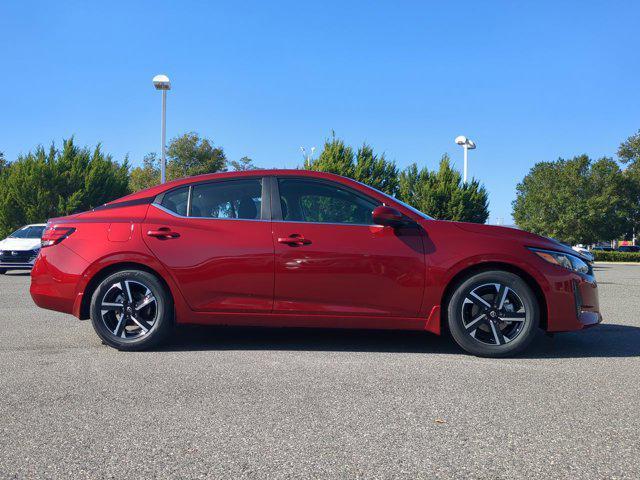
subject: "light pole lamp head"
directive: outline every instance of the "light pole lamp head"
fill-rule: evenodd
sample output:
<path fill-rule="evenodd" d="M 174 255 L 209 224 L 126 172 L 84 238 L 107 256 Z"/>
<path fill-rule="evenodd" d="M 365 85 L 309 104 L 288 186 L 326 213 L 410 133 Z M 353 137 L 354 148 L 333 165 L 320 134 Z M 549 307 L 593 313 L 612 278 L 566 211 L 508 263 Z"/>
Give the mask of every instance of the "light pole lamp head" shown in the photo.
<path fill-rule="evenodd" d="M 154 87 L 158 90 L 170 90 L 171 88 L 171 84 L 169 78 L 165 75 L 162 74 L 154 76 L 153 81 Z"/>
<path fill-rule="evenodd" d="M 466 137 L 461 135 L 462 136 L 457 136 L 455 139 L 455 143 L 462 146 L 463 144 L 464 146 L 467 142 L 467 138 Z"/>
<path fill-rule="evenodd" d="M 471 140 L 467 140 L 467 148 L 472 150 L 476 148 L 476 144 L 472 141 Z"/>

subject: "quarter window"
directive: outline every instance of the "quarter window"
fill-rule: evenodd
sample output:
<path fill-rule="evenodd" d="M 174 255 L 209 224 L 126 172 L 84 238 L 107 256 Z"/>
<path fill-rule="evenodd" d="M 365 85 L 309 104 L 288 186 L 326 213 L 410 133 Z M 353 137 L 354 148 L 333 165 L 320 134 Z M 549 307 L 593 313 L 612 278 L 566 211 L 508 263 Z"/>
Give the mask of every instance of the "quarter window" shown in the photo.
<path fill-rule="evenodd" d="M 179 215 L 187 216 L 188 196 L 189 187 L 185 186 L 165 193 L 162 199 L 161 204 L 163 207 Z"/>
<path fill-rule="evenodd" d="M 345 188 L 323 182 L 301 179 L 280 179 L 278 180 L 283 221 L 356 224 L 366 225 L 373 224 L 372 211 L 379 203 L 367 197 L 360 196 Z"/>
<path fill-rule="evenodd" d="M 261 219 L 261 211 L 262 183 L 260 178 L 255 179 L 224 181 L 205 184 L 194 185 L 192 189 L 191 209 L 190 216 L 197 217 L 224 219 Z"/>

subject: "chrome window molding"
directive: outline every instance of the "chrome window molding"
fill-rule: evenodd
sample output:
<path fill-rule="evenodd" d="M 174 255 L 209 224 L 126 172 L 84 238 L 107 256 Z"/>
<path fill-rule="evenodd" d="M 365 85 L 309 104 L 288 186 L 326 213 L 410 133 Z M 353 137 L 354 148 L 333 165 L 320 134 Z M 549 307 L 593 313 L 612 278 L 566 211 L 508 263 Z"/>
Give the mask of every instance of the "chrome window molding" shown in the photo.
<path fill-rule="evenodd" d="M 265 222 L 269 222 L 272 220 L 266 219 L 250 219 L 228 218 L 205 217 L 199 216 L 184 216 L 172 211 L 161 205 L 155 202 L 150 205 L 157 208 L 174 217 L 184 219 L 214 220 L 223 221 L 242 221 Z"/>

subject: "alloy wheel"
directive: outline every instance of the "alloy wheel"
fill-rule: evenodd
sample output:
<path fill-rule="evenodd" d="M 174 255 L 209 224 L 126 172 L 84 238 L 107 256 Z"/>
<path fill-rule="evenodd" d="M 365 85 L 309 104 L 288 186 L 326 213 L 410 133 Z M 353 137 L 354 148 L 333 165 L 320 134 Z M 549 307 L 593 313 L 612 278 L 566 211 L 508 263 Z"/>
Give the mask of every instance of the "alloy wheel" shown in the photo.
<path fill-rule="evenodd" d="M 462 315 L 463 325 L 467 334 L 477 341 L 489 345 L 504 345 L 516 339 L 524 331 L 527 320 L 526 310 L 522 300 L 516 291 L 512 288 L 500 283 L 486 283 L 474 288 L 465 296 L 462 306 Z"/>
<path fill-rule="evenodd" d="M 156 323 L 158 312 L 157 300 L 150 289 L 139 281 L 126 279 L 115 283 L 107 290 L 102 299 L 100 304 L 101 320 L 108 331 L 116 337 L 127 340 L 136 339 L 147 335 Z"/>

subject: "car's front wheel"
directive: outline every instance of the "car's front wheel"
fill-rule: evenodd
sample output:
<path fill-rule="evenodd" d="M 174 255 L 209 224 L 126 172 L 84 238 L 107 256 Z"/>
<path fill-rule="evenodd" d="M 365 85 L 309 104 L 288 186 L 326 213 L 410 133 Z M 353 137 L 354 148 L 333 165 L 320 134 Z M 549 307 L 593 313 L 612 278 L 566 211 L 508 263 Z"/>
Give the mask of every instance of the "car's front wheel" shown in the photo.
<path fill-rule="evenodd" d="M 5 269 L 0 269 L 0 275 L 4 274 L 4 272 L 5 274 L 7 270 Z"/>
<path fill-rule="evenodd" d="M 165 341 L 173 327 L 173 302 L 170 294 L 158 278 L 149 272 L 138 270 L 124 270 L 115 273 L 102 280 L 92 295 L 90 314 L 94 329 L 103 342 L 120 350 L 139 350 L 156 346 Z"/>
<path fill-rule="evenodd" d="M 459 346 L 468 352 L 479 356 L 498 357 L 513 355 L 525 349 L 536 335 L 539 323 L 540 309 L 536 296 L 524 280 L 517 275 L 504 271 L 485 271 L 471 276 L 460 283 L 454 291 L 447 308 L 448 326 L 453 338 Z"/>

